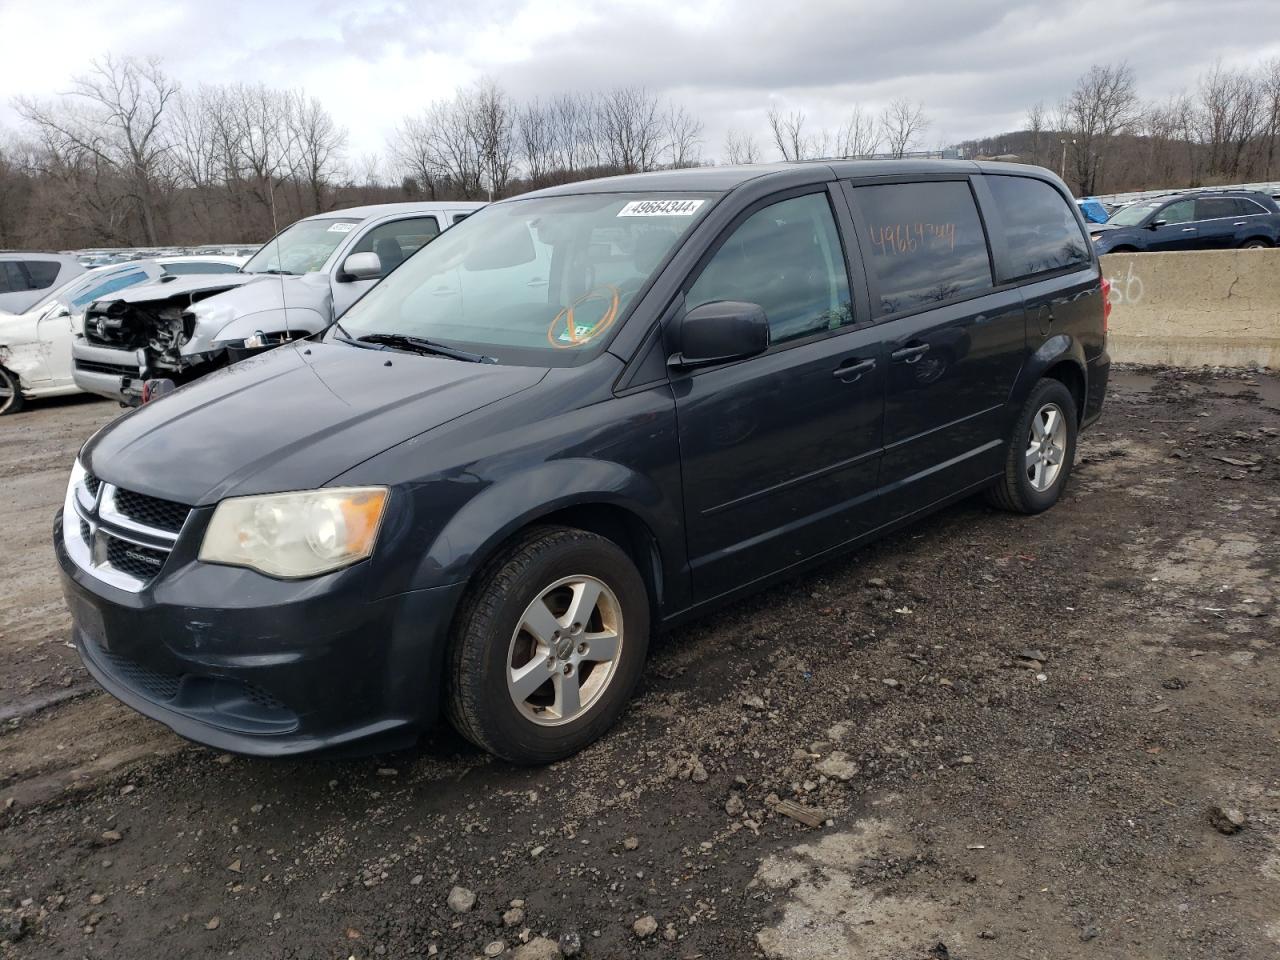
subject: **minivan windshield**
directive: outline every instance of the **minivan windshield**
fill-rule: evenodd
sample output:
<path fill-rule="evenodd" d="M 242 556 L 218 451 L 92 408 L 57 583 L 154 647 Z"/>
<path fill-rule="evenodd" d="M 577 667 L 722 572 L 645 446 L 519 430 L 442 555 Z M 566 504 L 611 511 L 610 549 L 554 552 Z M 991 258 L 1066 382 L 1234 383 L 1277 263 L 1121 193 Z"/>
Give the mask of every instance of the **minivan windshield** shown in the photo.
<path fill-rule="evenodd" d="M 1117 210 L 1107 221 L 1107 223 L 1122 226 L 1137 226 L 1149 215 L 1160 206 L 1160 202 L 1147 202 L 1145 203 L 1134 203 Z"/>
<path fill-rule="evenodd" d="M 353 218 L 306 219 L 293 224 L 263 246 L 241 269 L 246 273 L 268 273 L 301 274 L 320 270 L 336 248 L 361 221 Z"/>
<path fill-rule="evenodd" d="M 714 194 L 610 193 L 538 197 L 490 205 L 440 235 L 360 299 L 340 320 L 341 334 L 352 339 L 381 335 L 419 338 L 515 364 L 568 366 L 595 354 L 622 320 L 633 301 L 684 234 L 711 208 Z"/>

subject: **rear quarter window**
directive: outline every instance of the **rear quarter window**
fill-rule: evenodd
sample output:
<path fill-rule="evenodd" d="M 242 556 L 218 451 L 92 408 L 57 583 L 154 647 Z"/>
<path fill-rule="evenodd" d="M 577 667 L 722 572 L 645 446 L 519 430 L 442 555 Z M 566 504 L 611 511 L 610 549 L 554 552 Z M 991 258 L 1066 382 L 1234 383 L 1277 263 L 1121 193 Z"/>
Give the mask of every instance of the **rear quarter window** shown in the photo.
<path fill-rule="evenodd" d="M 27 271 L 30 278 L 30 289 L 44 289 L 53 285 L 57 279 L 61 268 L 60 264 L 55 261 L 34 260 L 26 262 Z"/>
<path fill-rule="evenodd" d="M 984 231 L 968 181 L 928 181 L 854 187 L 851 191 L 860 213 L 861 246 L 881 315 L 914 310 L 979 293 L 993 287 L 992 270 Z"/>
<path fill-rule="evenodd" d="M 1091 259 L 1089 244 L 1067 200 L 1049 184 L 1039 180 L 1015 176 L 987 176 L 987 182 L 1004 226 L 1008 256 L 1008 275 L 1001 278 L 1006 281 L 1088 264 Z"/>

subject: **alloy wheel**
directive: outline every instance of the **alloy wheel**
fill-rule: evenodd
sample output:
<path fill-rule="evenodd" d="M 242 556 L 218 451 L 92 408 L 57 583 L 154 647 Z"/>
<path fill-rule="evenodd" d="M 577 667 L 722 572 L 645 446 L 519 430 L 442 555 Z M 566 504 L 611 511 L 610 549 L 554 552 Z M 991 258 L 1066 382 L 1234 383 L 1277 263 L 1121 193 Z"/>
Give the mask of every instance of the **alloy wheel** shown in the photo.
<path fill-rule="evenodd" d="M 1058 404 L 1048 403 L 1041 407 L 1032 419 L 1028 446 L 1024 463 L 1028 479 L 1033 489 L 1038 492 L 1044 492 L 1052 487 L 1060 475 L 1066 452 L 1067 430 L 1065 417 Z"/>
<path fill-rule="evenodd" d="M 514 704 L 524 717 L 539 725 L 558 726 L 575 720 L 597 703 L 616 673 L 624 638 L 621 607 L 615 593 L 601 580 L 583 574 L 562 578 L 544 588 L 525 610 L 511 638 L 506 664 L 507 688 Z"/>

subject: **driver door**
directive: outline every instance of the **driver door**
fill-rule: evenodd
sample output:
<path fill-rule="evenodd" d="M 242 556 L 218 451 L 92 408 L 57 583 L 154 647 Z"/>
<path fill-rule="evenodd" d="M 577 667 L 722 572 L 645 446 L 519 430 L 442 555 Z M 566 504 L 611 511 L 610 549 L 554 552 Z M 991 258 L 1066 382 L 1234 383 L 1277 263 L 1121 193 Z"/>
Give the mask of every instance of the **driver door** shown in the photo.
<path fill-rule="evenodd" d="M 1147 244 L 1147 251 L 1173 251 L 1197 248 L 1198 242 L 1198 232 L 1195 220 L 1195 199 L 1187 199 L 1173 202 L 1154 215 L 1153 222 L 1164 220 L 1164 224 L 1153 229 L 1153 234 Z"/>

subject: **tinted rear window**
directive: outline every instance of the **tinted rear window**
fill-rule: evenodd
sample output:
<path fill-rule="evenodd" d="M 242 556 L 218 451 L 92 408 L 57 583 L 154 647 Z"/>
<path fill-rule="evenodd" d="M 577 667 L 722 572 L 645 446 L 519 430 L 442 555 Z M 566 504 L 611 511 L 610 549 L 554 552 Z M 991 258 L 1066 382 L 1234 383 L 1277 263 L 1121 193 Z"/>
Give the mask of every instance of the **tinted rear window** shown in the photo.
<path fill-rule="evenodd" d="M 1239 216 L 1240 207 L 1239 203 L 1235 198 L 1221 197 L 1196 198 L 1195 207 L 1195 220 L 1204 220 L 1228 218 Z"/>
<path fill-rule="evenodd" d="M 983 228 L 969 184 L 961 180 L 856 187 L 852 190 L 861 213 L 861 245 L 882 314 L 903 312 L 977 293 L 993 287 L 992 272 Z"/>
<path fill-rule="evenodd" d="M 988 176 L 987 180 L 1005 228 L 1009 261 L 1010 275 L 1001 279 L 1010 280 L 1056 270 L 1085 265 L 1091 261 L 1089 245 L 1067 200 L 1048 183 L 1030 178 L 1013 176 Z"/>

